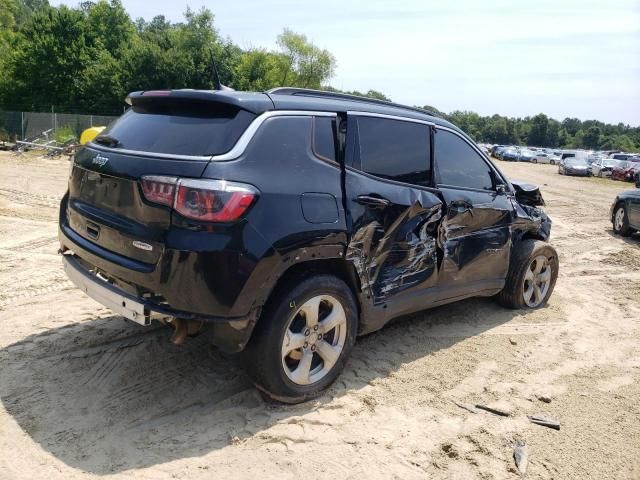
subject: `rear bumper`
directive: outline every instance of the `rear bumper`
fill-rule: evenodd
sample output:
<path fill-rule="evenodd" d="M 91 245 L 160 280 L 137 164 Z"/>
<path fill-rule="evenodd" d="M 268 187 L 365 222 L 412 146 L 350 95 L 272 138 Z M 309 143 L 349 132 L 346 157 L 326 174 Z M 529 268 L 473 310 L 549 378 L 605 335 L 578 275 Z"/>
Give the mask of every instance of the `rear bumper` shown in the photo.
<path fill-rule="evenodd" d="M 149 325 L 152 320 L 173 317 L 188 320 L 197 320 L 226 322 L 239 320 L 233 318 L 204 316 L 189 312 L 177 310 L 170 307 L 152 302 L 124 291 L 83 266 L 74 255 L 67 254 L 62 256 L 63 267 L 67 276 L 74 285 L 102 305 L 130 320 L 145 326 Z"/>
<path fill-rule="evenodd" d="M 150 324 L 152 319 L 152 314 L 156 313 L 140 299 L 124 292 L 83 267 L 78 260 L 71 255 L 63 255 L 63 266 L 68 278 L 81 290 L 90 297 L 111 310 L 135 322 L 146 326 Z"/>
<path fill-rule="evenodd" d="M 167 316 L 214 321 L 235 321 L 246 317 L 257 308 L 258 293 L 270 288 L 273 281 L 272 272 L 281 259 L 249 225 L 236 225 L 237 231 L 211 234 L 207 232 L 170 231 L 158 263 L 153 264 L 141 262 L 108 250 L 77 234 L 66 222 L 66 195 L 61 204 L 58 235 L 63 252 L 69 250 L 81 261 L 80 266 L 87 267 L 100 273 L 126 288 L 126 292 L 138 292 L 130 300 L 136 300 L 152 312 L 163 313 Z M 156 303 L 140 301 L 144 292 L 160 300 Z"/>

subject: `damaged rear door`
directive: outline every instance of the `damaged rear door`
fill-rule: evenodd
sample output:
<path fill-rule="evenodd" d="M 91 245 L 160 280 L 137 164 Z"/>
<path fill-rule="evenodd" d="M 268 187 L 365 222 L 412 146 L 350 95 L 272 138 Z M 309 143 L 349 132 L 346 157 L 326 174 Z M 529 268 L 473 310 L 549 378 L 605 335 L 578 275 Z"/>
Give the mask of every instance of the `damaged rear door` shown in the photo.
<path fill-rule="evenodd" d="M 431 149 L 431 132 L 428 122 L 392 117 L 377 114 L 349 112 L 345 158 L 345 205 L 350 223 L 350 239 L 347 258 L 353 262 L 360 278 L 363 292 L 377 306 L 385 303 L 401 294 L 410 296 L 435 285 L 438 280 L 437 234 L 443 205 L 432 186 Z M 416 311 L 425 305 L 414 305 Z M 416 301 L 420 303 L 420 295 L 416 295 Z"/>

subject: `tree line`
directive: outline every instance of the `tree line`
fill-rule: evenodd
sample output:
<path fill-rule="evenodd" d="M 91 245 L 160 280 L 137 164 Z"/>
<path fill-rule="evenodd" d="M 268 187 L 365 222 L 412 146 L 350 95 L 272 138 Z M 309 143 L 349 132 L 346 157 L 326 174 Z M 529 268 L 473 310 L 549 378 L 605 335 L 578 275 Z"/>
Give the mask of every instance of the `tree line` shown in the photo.
<path fill-rule="evenodd" d="M 511 118 L 499 115 L 487 116 L 481 116 L 474 112 L 462 111 L 455 111 L 449 114 L 440 114 L 462 129 L 478 142 L 508 145 L 523 145 L 572 149 L 609 150 L 621 150 L 630 152 L 640 150 L 640 127 L 633 127 L 620 123 L 614 125 L 595 120 L 582 121 L 577 118 L 566 118 L 560 122 L 541 113 L 532 117 L 516 118 Z"/>
<path fill-rule="evenodd" d="M 171 22 L 161 15 L 149 20 L 131 19 L 120 0 L 81 1 L 76 8 L 50 6 L 47 0 L 0 0 L 0 110 L 48 111 L 53 105 L 58 112 L 105 114 L 120 114 L 123 109 L 123 99 L 129 91 L 171 88 L 214 89 L 217 81 L 238 90 L 263 91 L 280 85 L 338 91 L 329 84 L 336 67 L 336 60 L 332 53 L 313 44 L 304 35 L 286 29 L 277 37 L 277 49 L 254 48 L 242 49 L 228 37 L 223 37 L 215 27 L 213 12 L 204 8 L 196 12 L 188 8 L 182 22 Z M 594 148 L 632 150 L 640 148 L 640 129 L 621 124 L 612 125 L 593 120 L 582 121 L 573 117 L 558 121 L 541 114 L 532 117 L 512 118 L 496 115 L 483 117 L 473 112 L 457 111 L 447 114 L 429 106 L 424 107 L 455 123 L 479 142 L 573 148 Z M 383 93 L 374 90 L 346 92 L 389 101 Z"/>

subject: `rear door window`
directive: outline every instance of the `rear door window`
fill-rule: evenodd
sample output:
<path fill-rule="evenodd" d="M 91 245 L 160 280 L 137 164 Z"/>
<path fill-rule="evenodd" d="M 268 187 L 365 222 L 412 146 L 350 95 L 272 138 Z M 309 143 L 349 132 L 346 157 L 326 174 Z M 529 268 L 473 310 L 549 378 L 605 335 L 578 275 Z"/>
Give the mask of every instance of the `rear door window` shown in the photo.
<path fill-rule="evenodd" d="M 118 141 L 117 148 L 144 152 L 191 156 L 210 156 L 228 152 L 233 146 L 255 117 L 252 113 L 232 107 L 213 103 L 160 102 L 146 105 L 135 105 L 100 135 L 107 135 Z"/>
<path fill-rule="evenodd" d="M 334 161 L 336 160 L 336 117 L 315 117 L 314 122 L 314 150 L 315 154 L 322 158 Z"/>
<path fill-rule="evenodd" d="M 491 169 L 481 156 L 465 141 L 456 134 L 443 130 L 437 129 L 434 138 L 434 153 L 440 184 L 449 186 L 469 188 L 483 190 L 493 190 L 493 183 Z"/>
<path fill-rule="evenodd" d="M 365 116 L 357 118 L 360 170 L 382 178 L 416 185 L 425 186 L 431 186 L 430 143 L 430 133 L 428 125 L 412 122 Z"/>

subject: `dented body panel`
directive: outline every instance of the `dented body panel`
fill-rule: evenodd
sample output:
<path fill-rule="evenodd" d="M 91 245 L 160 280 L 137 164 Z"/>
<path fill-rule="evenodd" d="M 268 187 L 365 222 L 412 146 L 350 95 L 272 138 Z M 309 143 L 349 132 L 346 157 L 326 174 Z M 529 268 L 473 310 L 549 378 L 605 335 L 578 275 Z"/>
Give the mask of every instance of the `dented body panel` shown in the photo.
<path fill-rule="evenodd" d="M 354 266 L 359 275 L 362 288 L 375 304 L 381 304 L 387 297 L 416 288 L 428 288 L 438 281 L 437 233 L 443 210 L 442 201 L 433 192 L 381 182 L 349 169 L 346 173 L 346 188 L 349 193 L 347 202 L 351 233 L 346 257 Z M 364 196 L 379 197 L 389 202 L 389 206 L 364 205 L 358 202 L 358 198 Z"/>

